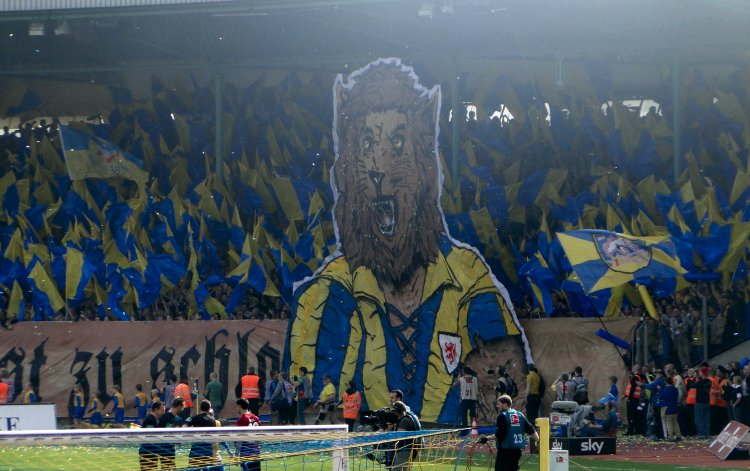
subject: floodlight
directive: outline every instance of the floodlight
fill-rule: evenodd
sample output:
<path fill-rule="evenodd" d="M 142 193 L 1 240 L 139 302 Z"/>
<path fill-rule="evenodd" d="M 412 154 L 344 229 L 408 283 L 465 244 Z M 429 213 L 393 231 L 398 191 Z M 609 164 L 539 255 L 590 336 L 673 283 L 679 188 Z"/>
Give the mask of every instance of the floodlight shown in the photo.
<path fill-rule="evenodd" d="M 32 22 L 29 27 L 29 28 L 28 32 L 29 36 L 44 36 L 45 34 L 45 26 L 43 22 Z"/>

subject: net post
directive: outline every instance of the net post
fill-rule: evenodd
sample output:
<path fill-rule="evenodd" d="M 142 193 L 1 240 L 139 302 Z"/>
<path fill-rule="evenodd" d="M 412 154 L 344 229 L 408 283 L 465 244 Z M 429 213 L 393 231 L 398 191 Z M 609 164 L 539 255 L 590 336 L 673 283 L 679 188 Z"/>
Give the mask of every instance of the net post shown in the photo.
<path fill-rule="evenodd" d="M 345 447 L 340 447 L 335 449 L 332 453 L 332 471 L 349 471 L 349 449 Z M 348 427 L 345 423 L 340 425 L 344 432 L 348 432 Z"/>
<path fill-rule="evenodd" d="M 540 442 L 539 445 L 539 471 L 549 471 L 549 443 L 550 429 L 549 418 L 536 418 L 535 424 L 539 431 Z"/>

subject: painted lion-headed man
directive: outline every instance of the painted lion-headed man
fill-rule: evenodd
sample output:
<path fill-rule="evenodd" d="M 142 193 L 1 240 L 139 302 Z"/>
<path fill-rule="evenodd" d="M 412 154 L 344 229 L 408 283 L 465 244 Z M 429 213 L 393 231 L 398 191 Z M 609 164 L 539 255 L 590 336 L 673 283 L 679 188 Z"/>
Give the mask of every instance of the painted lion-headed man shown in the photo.
<path fill-rule="evenodd" d="M 506 292 L 474 249 L 451 239 L 439 203 L 442 177 L 437 156 L 438 122 L 441 98 L 439 85 L 426 90 L 410 67 L 402 65 L 400 59 L 379 59 L 351 74 L 345 82 L 340 74 L 334 82 L 334 139 L 335 161 L 331 177 L 335 198 L 334 221 L 340 250 L 314 275 L 296 286 L 283 364 L 293 373 L 303 366 L 314 371 L 313 389 L 320 391 L 322 374 L 329 374 L 339 386 L 351 380 L 363 391 L 363 410 L 390 406 L 389 391 L 398 389 L 404 392 L 404 401 L 426 421 L 454 423 L 460 400 L 457 388 L 451 388 L 459 367 L 479 345 L 509 336 L 524 336 Z"/>

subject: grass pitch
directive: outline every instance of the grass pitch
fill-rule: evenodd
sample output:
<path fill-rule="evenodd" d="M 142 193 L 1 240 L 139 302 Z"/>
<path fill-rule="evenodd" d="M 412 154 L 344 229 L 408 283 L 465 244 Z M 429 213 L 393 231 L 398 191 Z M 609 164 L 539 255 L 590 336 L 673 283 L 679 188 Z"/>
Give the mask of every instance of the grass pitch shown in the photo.
<path fill-rule="evenodd" d="M 18 447 L 0 448 L 0 470 L 17 471 L 94 471 L 98 470 L 115 471 L 140 471 L 137 447 L 66 446 L 44 447 L 26 446 Z M 569 471 L 663 471 L 672 470 L 725 471 L 727 468 L 705 467 L 648 463 L 635 463 L 631 461 L 600 460 L 575 456 L 570 459 Z M 308 454 L 263 461 L 262 471 L 333 471 L 333 466 L 330 453 Z M 463 457 L 447 457 L 435 462 L 415 462 L 412 467 L 412 471 L 494 471 L 494 460 L 488 453 L 481 456 L 475 455 L 470 461 Z M 364 457 L 365 450 L 350 450 L 349 469 L 353 471 L 373 471 L 387 469 L 382 465 Z M 539 471 L 539 457 L 534 455 L 523 455 L 521 462 L 521 471 Z M 224 453 L 224 471 L 239 471 L 240 466 Z M 177 462 L 178 469 L 187 470 L 187 450 L 178 451 Z"/>

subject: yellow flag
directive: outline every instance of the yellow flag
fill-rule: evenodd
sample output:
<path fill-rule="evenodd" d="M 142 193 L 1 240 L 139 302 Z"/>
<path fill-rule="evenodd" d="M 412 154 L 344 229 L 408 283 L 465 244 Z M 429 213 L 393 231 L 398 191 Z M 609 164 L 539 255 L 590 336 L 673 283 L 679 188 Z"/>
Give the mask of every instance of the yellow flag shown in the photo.
<path fill-rule="evenodd" d="M 33 280 L 39 290 L 46 294 L 51 306 L 54 311 L 58 311 L 64 307 L 65 303 L 60 295 L 58 290 L 52 278 L 48 275 L 41 262 L 35 262 L 28 277 Z"/>
<path fill-rule="evenodd" d="M 16 319 L 21 312 L 25 309 L 25 304 L 23 296 L 22 291 L 17 281 L 14 280 L 10 298 L 8 303 L 7 312 L 9 320 Z"/>

